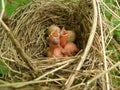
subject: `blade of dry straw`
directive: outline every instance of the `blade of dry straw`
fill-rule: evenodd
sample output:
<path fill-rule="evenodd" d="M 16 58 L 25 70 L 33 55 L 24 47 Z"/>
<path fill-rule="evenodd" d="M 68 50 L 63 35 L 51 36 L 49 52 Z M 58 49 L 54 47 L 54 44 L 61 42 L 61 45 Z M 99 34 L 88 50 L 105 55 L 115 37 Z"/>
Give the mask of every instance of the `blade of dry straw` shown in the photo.
<path fill-rule="evenodd" d="M 65 80 L 62 78 L 57 78 L 59 79 L 55 79 L 41 80 L 35 81 L 35 80 L 23 82 L 12 83 L 8 83 L 0 80 L 0 82 L 4 83 L 5 84 L 0 84 L 0 87 L 8 87 L 13 86 L 11 87 L 19 88 L 27 85 L 40 83 L 45 82 L 51 82 Z"/>
<path fill-rule="evenodd" d="M 2 19 L 5 11 L 5 5 L 4 0 L 1 1 L 2 5 L 2 10 L 0 14 L 0 19 Z"/>
<path fill-rule="evenodd" d="M 50 71 L 37 78 L 34 80 L 39 80 L 45 77 L 45 76 L 55 72 L 63 68 L 68 65 L 68 64 L 68 63 L 61 66 Z"/>
<path fill-rule="evenodd" d="M 120 10 L 120 6 L 117 0 L 115 0 L 117 6 Z"/>
<path fill-rule="evenodd" d="M 120 24 L 116 25 L 111 31 L 110 29 L 110 33 L 113 33 L 116 29 L 120 27 Z"/>
<path fill-rule="evenodd" d="M 103 5 L 107 11 L 113 15 L 116 19 L 120 21 L 120 16 L 119 16 L 112 10 L 102 1 L 101 0 L 101 5 Z"/>
<path fill-rule="evenodd" d="M 108 64 L 107 66 L 106 54 L 105 43 L 104 38 L 103 27 L 102 22 L 102 18 L 100 8 L 100 4 L 99 3 L 101 2 L 96 3 L 98 4 L 98 9 L 99 21 L 101 34 L 102 41 L 102 45 L 103 51 L 102 49 L 103 53 L 104 65 L 105 72 L 106 70 L 107 72 Z M 106 82 L 104 82 L 106 86 L 104 87 L 107 88 L 107 90 L 110 90 L 110 85 L 108 73 L 106 73 L 105 76 Z"/>
<path fill-rule="evenodd" d="M 99 74 L 98 75 L 87 82 L 87 87 L 94 81 L 98 79 L 99 78 L 113 69 L 120 65 L 120 62 L 117 63 L 108 69 Z"/>
<path fill-rule="evenodd" d="M 93 20 L 93 24 L 89 38 L 84 52 L 82 57 L 81 58 L 81 59 L 76 69 L 76 73 L 70 75 L 68 79 L 65 84 L 66 88 L 66 90 L 69 89 L 72 84 L 73 83 L 78 70 L 80 70 L 83 64 L 90 49 L 93 41 L 96 30 L 97 22 L 97 8 L 96 1 L 94 0 L 92 0 L 93 2 L 94 16 Z"/>

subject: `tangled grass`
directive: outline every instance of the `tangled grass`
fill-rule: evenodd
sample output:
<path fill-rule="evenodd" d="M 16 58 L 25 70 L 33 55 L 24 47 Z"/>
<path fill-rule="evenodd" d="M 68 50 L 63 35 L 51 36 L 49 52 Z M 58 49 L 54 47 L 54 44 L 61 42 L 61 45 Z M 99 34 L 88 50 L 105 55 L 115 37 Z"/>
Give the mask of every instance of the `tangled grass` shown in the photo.
<path fill-rule="evenodd" d="M 95 81 L 90 84 L 89 89 L 100 89 L 111 88 L 110 85 L 109 76 L 106 69 L 112 65 L 106 59 L 105 48 L 105 44 L 104 39 L 109 34 L 105 27 L 107 27 L 100 18 L 99 5 L 97 2 L 97 6 L 95 0 L 90 1 L 86 0 L 80 0 L 80 2 L 72 0 L 68 1 L 62 0 L 56 1 L 58 0 L 50 0 L 52 1 L 44 0 L 35 0 L 30 3 L 18 9 L 17 11 L 11 18 L 12 21 L 9 26 L 13 34 L 15 39 L 19 42 L 20 46 L 17 50 L 15 44 L 9 38 L 9 37 L 3 29 L 3 26 L 0 30 L 0 36 L 1 45 L 0 43 L 1 52 L 0 52 L 2 60 L 5 64 L 9 71 L 9 75 L 5 79 L 14 82 L 11 84 L 5 83 L 0 87 L 5 86 L 21 87 L 26 85 L 40 83 L 40 86 L 47 87 L 51 90 L 51 86 L 56 87 L 59 89 L 63 88 L 70 89 L 77 89 L 81 90 L 87 87 L 85 83 L 92 79 Z M 77 46 L 80 50 L 75 56 L 69 57 L 58 58 L 54 57 L 52 58 L 46 57 L 47 49 L 48 45 L 47 40 L 47 36 L 46 32 L 48 27 L 53 24 L 57 24 L 61 29 L 64 25 L 67 30 L 74 30 L 76 33 L 77 38 L 76 38 L 75 42 Z M 23 54 L 18 54 L 22 52 L 18 52 L 19 48 L 23 50 L 24 54 L 29 57 L 27 62 L 26 62 Z M 101 74 L 101 78 L 93 79 L 99 74 Z M 106 71 L 105 76 L 100 73 L 105 70 Z M 16 84 L 16 80 L 22 81 Z M 33 70 L 29 67 L 29 63 L 31 67 L 35 69 Z M 98 7 L 98 12 L 97 10 Z"/>

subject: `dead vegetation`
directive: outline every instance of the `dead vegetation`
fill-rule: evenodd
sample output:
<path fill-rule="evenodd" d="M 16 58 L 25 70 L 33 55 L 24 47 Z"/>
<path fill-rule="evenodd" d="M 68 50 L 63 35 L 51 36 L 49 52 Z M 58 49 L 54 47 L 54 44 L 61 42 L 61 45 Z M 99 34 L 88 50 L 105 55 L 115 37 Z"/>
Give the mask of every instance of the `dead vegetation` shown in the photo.
<path fill-rule="evenodd" d="M 8 31 L 7 28 L 2 24 L 3 27 L 0 28 L 0 56 L 1 59 L 5 64 L 9 70 L 9 75 L 4 79 L 13 82 L 11 83 L 4 82 L 0 86 L 3 86 L 22 87 L 26 85 L 39 83 L 41 87 L 47 87 L 51 90 L 51 86 L 56 87 L 58 89 L 84 90 L 89 85 L 89 89 L 98 90 L 107 89 L 111 88 L 110 83 L 109 76 L 107 70 L 111 65 L 108 61 L 109 60 L 106 55 L 105 50 L 105 44 L 104 40 L 108 33 L 108 32 L 104 27 L 101 18 L 99 10 L 99 4 L 94 0 L 90 1 L 86 0 L 80 0 L 80 2 L 72 0 L 71 1 L 57 0 L 50 0 L 52 1 L 44 0 L 33 0 L 32 2 L 24 6 L 19 8 L 14 15 L 10 18 L 12 21 L 10 24 Z M 77 46 L 78 46 L 80 50 L 77 55 L 72 57 L 56 58 L 57 57 L 52 58 L 46 57 L 47 47 L 48 47 L 47 40 L 47 36 L 46 32 L 48 27 L 53 24 L 57 24 L 61 29 L 64 25 L 66 29 L 70 30 L 70 29 L 75 31 L 77 35 L 76 41 L 75 42 Z M 21 81 L 17 83 L 16 80 Z M 100 73 L 101 76 L 97 77 Z M 9 37 L 13 36 L 12 39 Z"/>

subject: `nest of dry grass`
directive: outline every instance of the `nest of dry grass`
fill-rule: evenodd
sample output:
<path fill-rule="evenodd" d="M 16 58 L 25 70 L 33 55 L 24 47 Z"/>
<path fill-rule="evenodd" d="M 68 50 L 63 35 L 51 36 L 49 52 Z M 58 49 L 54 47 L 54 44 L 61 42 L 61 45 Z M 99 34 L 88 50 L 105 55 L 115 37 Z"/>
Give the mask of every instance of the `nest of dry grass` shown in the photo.
<path fill-rule="evenodd" d="M 59 0 L 50 0 L 52 1 L 44 0 L 35 0 L 30 3 L 18 9 L 16 13 L 11 17 L 12 22 L 10 26 L 13 33 L 16 38 L 20 43 L 22 48 L 28 56 L 32 58 L 29 61 L 34 68 L 35 71 L 32 71 L 23 59 L 16 50 L 14 46 L 8 38 L 7 34 L 2 30 L 0 30 L 1 33 L 0 33 L 3 37 L 0 38 L 2 42 L 0 46 L 1 48 L 1 56 L 3 61 L 7 66 L 9 70 L 9 74 L 7 78 L 8 80 L 12 80 L 12 82 L 16 82 L 16 80 L 25 81 L 33 80 L 34 81 L 41 80 L 41 82 L 39 82 L 41 86 L 54 86 L 58 88 L 63 88 L 69 80 L 71 75 L 77 72 L 77 73 L 74 78 L 73 87 L 77 89 L 82 90 L 85 86 L 81 83 L 86 83 L 89 79 L 93 78 L 99 73 L 103 70 L 103 56 L 101 55 L 102 47 L 101 38 L 99 28 L 98 26 L 97 31 L 95 34 L 94 40 L 91 47 L 89 52 L 80 70 L 77 71 L 76 67 L 79 63 L 84 53 L 83 52 L 85 51 L 89 36 L 92 29 L 93 24 L 98 22 L 93 22 L 94 18 L 94 15 L 93 2 L 89 0 L 80 0 L 80 2 L 72 0 L 71 1 Z M 48 45 L 47 40 L 46 41 L 47 36 L 46 32 L 48 27 L 53 24 L 55 24 L 61 28 L 62 28 L 64 25 L 66 29 L 75 31 L 77 37 L 75 41 L 76 44 L 80 50 L 75 56 L 71 57 L 56 58 L 54 57 L 52 58 L 46 57 L 46 54 Z M 105 78 L 103 77 L 93 82 L 90 86 L 90 88 L 95 89 L 100 89 L 104 86 L 104 82 Z"/>

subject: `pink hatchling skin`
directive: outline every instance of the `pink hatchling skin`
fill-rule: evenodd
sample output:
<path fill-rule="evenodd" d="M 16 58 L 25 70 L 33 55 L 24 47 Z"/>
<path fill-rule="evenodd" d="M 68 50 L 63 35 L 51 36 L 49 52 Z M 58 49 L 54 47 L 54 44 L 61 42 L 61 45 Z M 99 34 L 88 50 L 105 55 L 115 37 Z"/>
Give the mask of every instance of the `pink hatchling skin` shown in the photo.
<path fill-rule="evenodd" d="M 70 42 L 66 44 L 64 48 L 65 51 L 69 54 L 73 56 L 80 50 L 77 48 L 76 44 L 72 43 L 74 42 Z"/>

